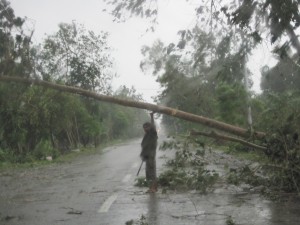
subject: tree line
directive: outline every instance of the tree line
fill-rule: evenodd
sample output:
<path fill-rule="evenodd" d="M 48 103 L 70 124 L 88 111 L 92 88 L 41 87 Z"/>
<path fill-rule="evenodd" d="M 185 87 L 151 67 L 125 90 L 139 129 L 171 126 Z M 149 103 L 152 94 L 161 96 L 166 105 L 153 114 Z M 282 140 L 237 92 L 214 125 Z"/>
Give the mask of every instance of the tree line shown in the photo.
<path fill-rule="evenodd" d="M 14 82 L 14 83 L 0 83 L 0 162 L 6 161 L 19 163 L 43 159 L 47 156 L 56 157 L 73 149 L 82 147 L 95 146 L 114 140 L 122 138 L 131 138 L 141 135 L 141 124 L 149 118 L 145 111 L 94 101 L 84 96 L 75 96 L 68 93 L 38 86 L 25 85 Z M 66 24 L 60 24 L 56 33 L 47 36 L 41 44 L 32 45 L 32 33 L 25 34 L 24 24 L 26 20 L 16 16 L 8 1 L 0 0 L 0 76 L 18 77 L 24 79 L 32 78 L 59 84 L 72 86 L 95 92 L 118 97 L 122 99 L 142 100 L 142 96 L 133 88 L 122 86 L 114 92 L 111 87 L 111 82 L 114 77 L 112 66 L 113 61 L 107 41 L 108 34 L 103 31 L 99 34 L 86 30 L 84 26 L 76 23 Z"/>

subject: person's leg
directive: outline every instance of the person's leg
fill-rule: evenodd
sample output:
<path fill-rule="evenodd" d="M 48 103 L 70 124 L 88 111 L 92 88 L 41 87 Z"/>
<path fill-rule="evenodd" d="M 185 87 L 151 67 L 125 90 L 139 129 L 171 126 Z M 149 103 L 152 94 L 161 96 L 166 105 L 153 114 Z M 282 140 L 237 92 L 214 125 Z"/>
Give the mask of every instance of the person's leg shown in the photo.
<path fill-rule="evenodd" d="M 149 160 L 148 158 L 145 162 L 145 169 L 146 179 L 148 183 L 150 182 L 151 178 L 151 171 L 150 173 L 151 169 L 151 164 L 150 166 L 151 162 L 150 164 Z"/>
<path fill-rule="evenodd" d="M 150 185 L 150 188 L 148 192 L 156 192 L 157 190 L 157 186 L 156 169 L 156 164 L 155 157 L 151 157 L 148 161 L 148 163 L 146 167 L 146 171 L 148 172 L 148 179 L 147 179 Z"/>

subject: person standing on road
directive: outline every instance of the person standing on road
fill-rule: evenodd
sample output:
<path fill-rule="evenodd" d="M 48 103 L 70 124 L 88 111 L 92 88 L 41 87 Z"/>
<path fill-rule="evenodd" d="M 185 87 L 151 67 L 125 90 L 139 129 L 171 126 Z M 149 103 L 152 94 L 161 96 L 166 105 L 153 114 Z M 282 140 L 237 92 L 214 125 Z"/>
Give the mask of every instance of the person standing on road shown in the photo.
<path fill-rule="evenodd" d="M 144 136 L 141 143 L 142 150 L 140 154 L 141 159 L 146 163 L 146 179 L 148 183 L 150 186 L 149 190 L 146 192 L 152 193 L 157 192 L 157 187 L 156 166 L 156 156 L 157 140 L 158 138 L 153 116 L 154 112 L 152 112 L 151 114 L 150 112 L 151 119 L 151 123 L 147 122 L 143 124 L 143 128 L 145 132 Z"/>

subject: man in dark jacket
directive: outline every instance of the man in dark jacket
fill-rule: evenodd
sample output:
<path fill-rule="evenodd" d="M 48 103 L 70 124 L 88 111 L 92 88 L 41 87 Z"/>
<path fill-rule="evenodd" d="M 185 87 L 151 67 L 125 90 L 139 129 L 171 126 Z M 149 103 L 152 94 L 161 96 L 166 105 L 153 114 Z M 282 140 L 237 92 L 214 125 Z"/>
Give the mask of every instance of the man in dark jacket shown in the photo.
<path fill-rule="evenodd" d="M 140 156 L 142 160 L 146 163 L 146 179 L 149 184 L 150 184 L 150 188 L 147 192 L 153 193 L 157 191 L 157 187 L 156 168 L 156 158 L 155 160 L 156 155 L 157 141 L 158 138 L 153 116 L 154 112 L 150 113 L 151 119 L 151 123 L 147 122 L 143 124 L 143 128 L 145 132 L 141 145 L 142 149 Z"/>

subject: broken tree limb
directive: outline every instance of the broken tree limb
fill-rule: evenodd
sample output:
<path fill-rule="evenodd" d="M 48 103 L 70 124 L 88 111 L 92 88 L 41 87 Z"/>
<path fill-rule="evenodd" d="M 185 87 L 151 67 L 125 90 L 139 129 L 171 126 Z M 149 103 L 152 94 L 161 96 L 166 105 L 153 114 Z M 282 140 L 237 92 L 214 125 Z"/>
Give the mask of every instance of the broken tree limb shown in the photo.
<path fill-rule="evenodd" d="M 237 138 L 219 134 L 214 131 L 212 131 L 209 133 L 198 131 L 191 130 L 190 135 L 200 135 L 217 139 L 220 139 L 228 141 L 236 142 L 241 143 L 241 144 L 246 146 L 251 147 L 262 150 L 267 150 L 267 148 L 262 146 L 257 145 L 253 143 Z"/>
<path fill-rule="evenodd" d="M 36 85 L 57 90 L 76 94 L 92 98 L 101 101 L 107 102 L 124 106 L 137 108 L 144 109 L 167 115 L 171 116 L 188 121 L 198 123 L 213 128 L 246 138 L 250 136 L 250 132 L 246 129 L 238 127 L 208 118 L 201 116 L 189 113 L 179 110 L 172 108 L 148 103 L 129 100 L 114 97 L 100 94 L 79 88 L 75 87 L 62 85 L 49 82 L 38 79 L 30 79 L 18 77 L 8 76 L 0 76 L 0 82 L 15 82 L 22 83 L 30 85 Z M 252 136 L 260 139 L 264 138 L 266 134 L 262 132 L 254 132 Z"/>

